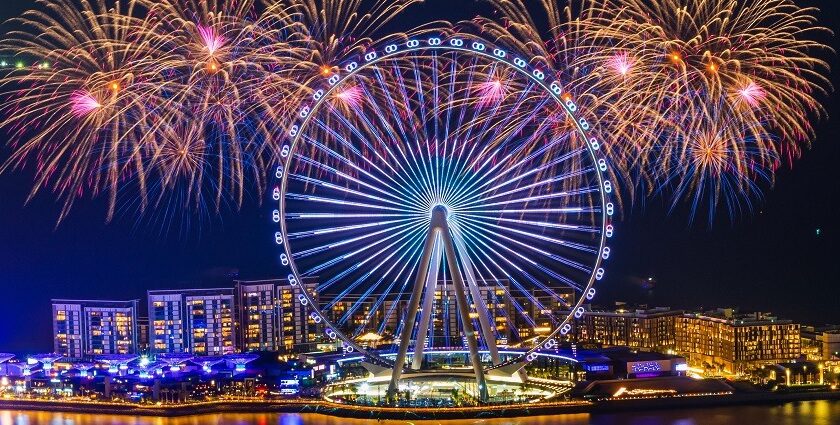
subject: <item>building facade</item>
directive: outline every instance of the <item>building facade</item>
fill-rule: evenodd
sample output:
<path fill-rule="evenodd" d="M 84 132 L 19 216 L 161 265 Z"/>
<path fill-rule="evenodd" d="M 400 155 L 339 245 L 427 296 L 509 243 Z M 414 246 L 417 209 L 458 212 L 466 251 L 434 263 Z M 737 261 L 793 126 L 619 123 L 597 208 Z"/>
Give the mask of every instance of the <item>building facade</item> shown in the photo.
<path fill-rule="evenodd" d="M 241 332 L 241 341 L 239 347 L 242 351 L 267 351 L 300 352 L 313 350 L 319 342 L 323 342 L 323 325 L 317 322 L 311 315 L 311 306 L 305 305 L 300 300 L 304 287 L 317 303 L 316 283 L 309 280 L 302 285 L 291 285 L 285 280 L 235 281 L 238 303 L 238 315 Z"/>
<path fill-rule="evenodd" d="M 816 327 L 810 326 L 802 327 L 801 332 L 801 337 L 803 354 L 807 354 L 809 360 L 832 362 L 840 361 L 840 326 L 833 326 Z"/>
<path fill-rule="evenodd" d="M 188 352 L 196 355 L 211 356 L 229 354 L 237 352 L 236 311 L 235 297 L 233 288 L 165 290 L 148 292 L 149 314 L 149 343 L 152 352 L 163 353 L 173 353 Z"/>
<path fill-rule="evenodd" d="M 52 311 L 54 343 L 54 352 L 69 358 L 77 359 L 87 356 L 109 354 L 132 354 L 138 352 L 138 325 L 137 312 L 138 300 L 120 301 L 77 300 L 52 300 Z"/>
<path fill-rule="evenodd" d="M 240 349 L 245 352 L 254 351 L 274 351 L 278 349 L 278 316 L 275 293 L 276 284 L 271 281 L 260 281 L 256 282 L 236 282 L 236 289 L 240 312 L 239 321 L 241 329 L 240 336 Z"/>
<path fill-rule="evenodd" d="M 142 316 L 138 318 L 138 351 L 141 353 L 148 353 L 150 350 L 150 346 L 149 337 L 150 333 L 149 324 L 149 320 L 147 316 Z"/>
<path fill-rule="evenodd" d="M 781 320 L 768 314 L 759 313 L 747 314 L 738 314 L 731 309 L 720 309 L 708 312 L 686 314 L 678 318 L 676 324 L 677 352 L 687 357 L 690 365 L 723 373 L 741 373 L 760 368 L 768 364 L 785 362 L 797 359 L 801 354 L 800 325 L 787 320 Z"/>
<path fill-rule="evenodd" d="M 150 351 L 154 353 L 176 353 L 185 352 L 183 306 L 183 301 L 181 292 L 165 291 L 148 291 L 149 339 Z"/>
<path fill-rule="evenodd" d="M 678 310 L 671 310 L 665 306 L 651 309 L 618 309 L 614 311 L 586 311 L 583 317 L 577 321 L 575 329 L 577 340 L 583 343 L 592 343 L 606 347 L 619 346 L 625 346 L 642 351 L 655 351 L 664 353 L 673 352 L 676 347 L 676 336 L 675 327 L 677 318 L 684 313 Z"/>

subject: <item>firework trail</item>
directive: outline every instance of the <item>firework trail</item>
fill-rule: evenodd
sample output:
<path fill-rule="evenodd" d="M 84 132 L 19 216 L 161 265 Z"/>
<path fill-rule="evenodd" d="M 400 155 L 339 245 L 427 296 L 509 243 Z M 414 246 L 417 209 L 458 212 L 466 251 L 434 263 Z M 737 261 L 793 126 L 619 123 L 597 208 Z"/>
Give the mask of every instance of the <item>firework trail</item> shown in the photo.
<path fill-rule="evenodd" d="M 293 46 L 301 46 L 306 54 L 298 66 L 309 79 L 302 84 L 307 85 L 319 76 L 328 77 L 338 70 L 339 66 L 348 56 L 374 42 L 373 37 L 384 25 L 413 5 L 420 4 L 422 0 L 269 0 L 261 20 L 274 23 L 266 26 L 285 28 L 288 35 L 278 39 L 282 42 L 275 51 L 285 51 L 287 42 Z"/>

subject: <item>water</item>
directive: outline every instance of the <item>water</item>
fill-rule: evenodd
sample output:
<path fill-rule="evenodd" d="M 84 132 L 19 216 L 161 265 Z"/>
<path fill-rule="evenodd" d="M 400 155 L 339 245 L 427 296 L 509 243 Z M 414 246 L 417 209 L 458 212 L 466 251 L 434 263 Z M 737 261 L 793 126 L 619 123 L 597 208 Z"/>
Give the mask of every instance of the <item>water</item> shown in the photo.
<path fill-rule="evenodd" d="M 595 425 L 810 425 L 840 425 L 840 400 L 824 401 L 791 402 L 777 405 L 728 407 L 661 411 L 629 412 L 610 414 L 581 414 L 546 416 L 508 419 L 442 421 L 370 421 L 346 419 L 314 414 L 220 414 L 173 418 L 139 417 L 112 415 L 97 415 L 62 413 L 10 411 L 0 410 L 0 425 L 251 425 L 359 425 L 373 423 L 384 425 L 401 425 L 405 424 L 424 425 Z"/>

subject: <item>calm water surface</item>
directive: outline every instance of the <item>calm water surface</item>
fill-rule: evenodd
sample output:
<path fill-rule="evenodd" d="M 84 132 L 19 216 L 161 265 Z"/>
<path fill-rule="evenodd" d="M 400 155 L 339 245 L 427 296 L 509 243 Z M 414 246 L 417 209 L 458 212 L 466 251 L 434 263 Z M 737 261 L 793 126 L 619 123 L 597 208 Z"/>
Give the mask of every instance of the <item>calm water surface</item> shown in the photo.
<path fill-rule="evenodd" d="M 796 402 L 770 406 L 748 406 L 641 412 L 637 413 L 560 415 L 510 419 L 443 421 L 375 421 L 353 420 L 314 414 L 222 414 L 175 418 L 158 418 L 109 415 L 94 415 L 38 412 L 6 411 L 0 410 L 0 425 L 241 425 L 358 425 L 372 423 L 384 425 L 412 424 L 417 425 L 581 425 L 750 425 L 840 425 L 840 401 L 821 401 Z"/>

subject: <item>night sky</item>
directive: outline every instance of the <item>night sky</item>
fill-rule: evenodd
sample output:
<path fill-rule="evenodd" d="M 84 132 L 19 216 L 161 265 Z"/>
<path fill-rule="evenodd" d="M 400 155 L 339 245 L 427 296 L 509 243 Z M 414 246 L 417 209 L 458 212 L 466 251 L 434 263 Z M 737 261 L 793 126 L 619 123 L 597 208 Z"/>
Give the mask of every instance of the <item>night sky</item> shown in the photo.
<path fill-rule="evenodd" d="M 703 222 L 690 227 L 684 215 L 670 215 L 655 201 L 626 212 L 623 221 L 618 224 L 607 276 L 599 287 L 598 304 L 608 305 L 617 300 L 681 308 L 737 306 L 744 310 L 771 311 L 807 324 L 840 323 L 839 205 L 840 121 L 839 95 L 823 100 L 831 118 L 818 123 L 816 143 L 794 166 L 779 173 L 776 184 L 754 216 L 708 228 Z M 213 222 L 194 225 L 189 233 L 162 232 L 159 226 L 139 224 L 135 215 L 125 212 L 110 223 L 105 223 L 105 200 L 81 200 L 63 224 L 55 226 L 60 207 L 46 192 L 28 204 L 24 203 L 33 178 L 30 170 L 0 176 L 0 351 L 22 352 L 51 351 L 50 298 L 143 299 L 146 289 L 228 286 L 233 273 L 243 279 L 275 277 L 278 269 L 269 205 L 251 202 L 238 213 L 228 213 Z M 486 10 L 469 0 L 428 0 L 423 7 L 408 15 L 412 21 L 395 25 L 404 28 L 434 19 L 459 20 Z M 823 24 L 837 31 L 839 13 L 834 0 L 810 2 L 825 9 L 820 15 Z M 6 20 L 33 4 L 34 0 L 2 0 L 0 19 Z M 655 278 L 655 289 L 647 290 L 638 283 L 650 276 Z M 840 73 L 833 72 L 834 86 L 840 86 Z M 7 158 L 9 150 L 0 147 L 0 160 Z"/>

